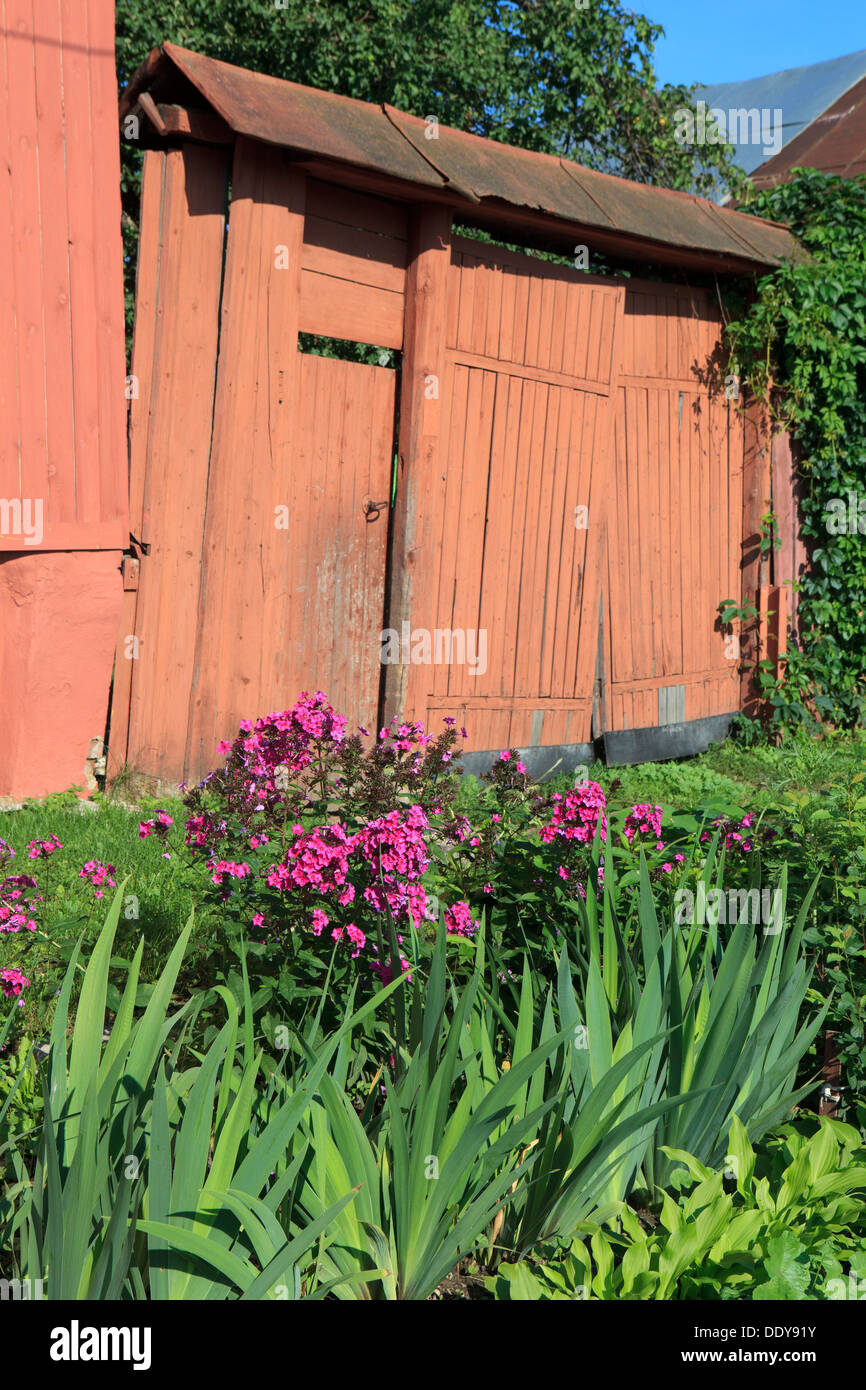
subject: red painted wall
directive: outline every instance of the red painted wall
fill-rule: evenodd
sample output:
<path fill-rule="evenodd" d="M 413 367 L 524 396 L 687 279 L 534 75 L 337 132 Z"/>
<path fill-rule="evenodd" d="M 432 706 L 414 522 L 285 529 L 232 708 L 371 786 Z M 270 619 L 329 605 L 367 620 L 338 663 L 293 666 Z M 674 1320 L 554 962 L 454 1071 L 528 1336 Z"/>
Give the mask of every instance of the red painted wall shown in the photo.
<path fill-rule="evenodd" d="M 0 401 L 0 664 L 4 690 L 0 720 L 0 795 L 33 795 L 82 783 L 90 740 L 104 732 L 113 650 L 121 608 L 120 554 L 128 539 L 126 416 L 118 132 L 112 0 L 56 0 L 51 4 L 6 0 L 0 15 Z"/>

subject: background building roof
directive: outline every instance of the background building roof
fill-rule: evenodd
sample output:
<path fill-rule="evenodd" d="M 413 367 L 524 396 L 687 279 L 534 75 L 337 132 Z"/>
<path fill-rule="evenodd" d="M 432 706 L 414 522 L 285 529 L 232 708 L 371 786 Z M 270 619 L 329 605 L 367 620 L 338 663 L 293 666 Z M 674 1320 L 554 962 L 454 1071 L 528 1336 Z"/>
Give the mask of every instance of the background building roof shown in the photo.
<path fill-rule="evenodd" d="M 812 65 L 790 69 L 743 81 L 710 85 L 696 88 L 695 98 L 726 112 L 732 109 L 782 109 L 782 149 L 771 158 L 777 160 L 782 150 L 866 76 L 866 49 L 845 56 Z M 762 144 L 737 142 L 737 163 L 750 175 L 768 161 Z"/>

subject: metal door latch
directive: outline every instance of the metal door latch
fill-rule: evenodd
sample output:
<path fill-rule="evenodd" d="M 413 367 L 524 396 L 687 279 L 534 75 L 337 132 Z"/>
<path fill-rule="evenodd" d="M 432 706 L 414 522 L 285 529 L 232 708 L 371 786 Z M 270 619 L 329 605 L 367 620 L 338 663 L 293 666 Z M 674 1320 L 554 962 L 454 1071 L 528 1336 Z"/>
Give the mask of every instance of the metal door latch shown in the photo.
<path fill-rule="evenodd" d="M 379 502 L 374 502 L 369 496 L 364 499 L 363 510 L 368 523 L 372 520 L 376 519 L 381 511 L 389 507 L 389 499 Z"/>

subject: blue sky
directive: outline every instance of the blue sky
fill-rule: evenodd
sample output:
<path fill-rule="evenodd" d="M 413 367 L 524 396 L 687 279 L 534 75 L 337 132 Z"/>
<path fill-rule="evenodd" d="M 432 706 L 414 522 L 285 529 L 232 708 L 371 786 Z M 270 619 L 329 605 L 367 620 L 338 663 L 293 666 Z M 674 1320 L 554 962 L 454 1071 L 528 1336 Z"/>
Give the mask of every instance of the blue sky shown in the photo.
<path fill-rule="evenodd" d="M 688 84 L 695 82 L 710 84 L 740 80 L 831 59 L 866 48 L 866 0 L 739 0 L 625 0 L 626 6 L 664 26 L 667 35 L 658 42 L 653 57 L 660 81 Z"/>

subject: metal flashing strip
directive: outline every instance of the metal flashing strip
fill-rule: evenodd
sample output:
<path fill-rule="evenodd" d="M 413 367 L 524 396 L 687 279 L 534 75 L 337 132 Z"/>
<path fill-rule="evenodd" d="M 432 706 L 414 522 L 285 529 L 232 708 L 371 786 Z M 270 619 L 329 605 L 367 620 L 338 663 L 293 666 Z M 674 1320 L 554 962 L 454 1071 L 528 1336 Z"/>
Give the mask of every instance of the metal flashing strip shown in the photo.
<path fill-rule="evenodd" d="M 602 738 L 605 763 L 609 766 L 632 765 L 654 761 L 663 761 L 691 756 L 704 751 L 713 743 L 721 741 L 727 736 L 734 716 L 732 712 L 727 714 L 715 715 L 691 721 L 641 729 L 605 732 Z"/>

